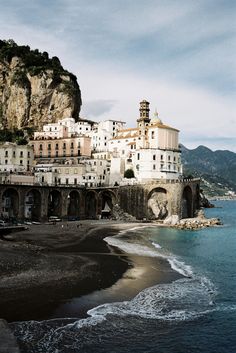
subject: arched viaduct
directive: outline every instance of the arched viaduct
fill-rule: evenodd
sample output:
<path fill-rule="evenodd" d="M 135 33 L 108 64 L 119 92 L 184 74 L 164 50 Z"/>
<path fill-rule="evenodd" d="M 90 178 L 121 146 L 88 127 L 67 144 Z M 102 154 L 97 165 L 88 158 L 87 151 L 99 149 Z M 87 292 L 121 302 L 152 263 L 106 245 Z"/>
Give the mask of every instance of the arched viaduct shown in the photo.
<path fill-rule="evenodd" d="M 193 180 L 186 180 L 175 182 L 159 182 L 147 184 L 139 184 L 130 186 L 86 188 L 69 186 L 46 186 L 30 185 L 0 184 L 0 218 L 7 218 L 21 220 L 26 220 L 42 221 L 46 220 L 51 216 L 56 216 L 65 219 L 96 219 L 102 212 L 106 204 L 112 209 L 115 204 L 119 204 L 122 209 L 139 219 L 163 219 L 172 215 L 177 215 L 181 218 L 193 217 L 196 211 L 199 207 L 200 183 L 199 179 Z"/>
<path fill-rule="evenodd" d="M 27 185 L 18 185 L 0 184 L 0 218 L 7 218 L 21 220 L 26 219 L 36 221 L 42 221 L 46 220 L 51 216 L 56 216 L 65 219 L 95 219 L 100 214 L 106 203 L 111 207 L 118 202 L 118 188 L 90 188 L 66 187 Z"/>

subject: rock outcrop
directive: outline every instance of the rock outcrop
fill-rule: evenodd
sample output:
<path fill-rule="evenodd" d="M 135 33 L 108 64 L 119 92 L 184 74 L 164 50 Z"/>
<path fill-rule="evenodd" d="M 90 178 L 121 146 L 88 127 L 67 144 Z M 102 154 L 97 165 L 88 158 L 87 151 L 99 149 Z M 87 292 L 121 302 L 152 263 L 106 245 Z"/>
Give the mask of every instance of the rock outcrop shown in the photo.
<path fill-rule="evenodd" d="M 192 218 L 188 218 L 182 219 L 173 226 L 179 229 L 182 229 L 195 230 L 204 228 L 218 225 L 222 225 L 220 219 L 216 218 L 206 218 L 203 210 L 199 210 L 197 217 Z"/>
<path fill-rule="evenodd" d="M 162 220 L 166 218 L 168 214 L 168 203 L 166 199 L 166 194 L 161 192 L 154 192 L 148 201 L 148 205 L 149 219 L 156 220 Z"/>
<path fill-rule="evenodd" d="M 81 104 L 81 95 L 79 86 L 76 77 L 63 69 L 58 58 L 49 59 L 46 52 L 42 54 L 37 51 L 31 51 L 29 47 L 19 47 L 13 42 L 12 46 L 7 42 L 0 42 L 0 128 L 6 128 L 10 129 L 15 128 L 19 129 L 27 127 L 41 128 L 43 124 L 56 121 L 66 117 L 72 117 L 78 120 Z"/>
<path fill-rule="evenodd" d="M 126 222 L 135 222 L 136 220 L 136 218 L 128 213 L 124 211 L 120 208 L 118 204 L 116 204 L 115 206 L 114 204 L 111 214 L 111 219 L 114 220 Z"/>

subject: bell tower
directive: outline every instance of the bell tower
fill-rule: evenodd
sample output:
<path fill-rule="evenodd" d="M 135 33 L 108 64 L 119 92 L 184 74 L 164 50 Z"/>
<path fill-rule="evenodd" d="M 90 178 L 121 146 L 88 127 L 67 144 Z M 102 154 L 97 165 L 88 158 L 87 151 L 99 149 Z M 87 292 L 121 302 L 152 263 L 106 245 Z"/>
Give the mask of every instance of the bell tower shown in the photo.
<path fill-rule="evenodd" d="M 140 128 L 147 126 L 147 123 L 148 125 L 150 121 L 149 114 L 149 110 L 150 112 L 149 105 L 150 103 L 148 101 L 144 100 L 140 102 L 140 106 L 139 110 L 140 114 L 139 118 L 137 120 L 137 127 Z"/>

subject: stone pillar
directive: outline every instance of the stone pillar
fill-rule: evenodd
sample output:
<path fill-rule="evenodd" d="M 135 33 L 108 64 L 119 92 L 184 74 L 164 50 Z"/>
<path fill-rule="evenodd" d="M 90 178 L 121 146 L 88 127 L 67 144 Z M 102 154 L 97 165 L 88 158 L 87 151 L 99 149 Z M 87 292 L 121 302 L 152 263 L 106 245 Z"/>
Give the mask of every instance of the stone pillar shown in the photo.
<path fill-rule="evenodd" d="M 40 217 L 41 221 L 46 221 L 48 218 L 48 201 L 49 193 L 49 189 L 45 188 L 40 188 L 39 190 L 41 194 L 41 213 Z"/>
<path fill-rule="evenodd" d="M 18 188 L 18 190 L 16 190 L 18 193 L 19 200 L 18 217 L 17 215 L 18 220 L 23 221 L 25 217 L 25 196 L 27 192 L 28 191 L 22 188 Z"/>
<path fill-rule="evenodd" d="M 85 219 L 85 192 L 86 191 L 82 190 L 80 192 L 80 210 L 79 214 L 81 219 Z"/>
<path fill-rule="evenodd" d="M 68 219 L 68 208 L 69 198 L 69 194 L 71 190 L 70 189 L 66 190 L 68 189 L 64 190 L 62 190 L 61 193 L 61 213 L 60 217 L 63 219 Z"/>

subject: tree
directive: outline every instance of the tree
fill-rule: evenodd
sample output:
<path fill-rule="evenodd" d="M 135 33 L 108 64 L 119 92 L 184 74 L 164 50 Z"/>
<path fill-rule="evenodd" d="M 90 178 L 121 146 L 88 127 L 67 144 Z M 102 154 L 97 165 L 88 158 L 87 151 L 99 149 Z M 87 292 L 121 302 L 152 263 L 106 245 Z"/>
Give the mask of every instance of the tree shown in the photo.
<path fill-rule="evenodd" d="M 134 171 L 131 169 L 127 169 L 124 173 L 124 177 L 127 178 L 134 178 Z"/>

